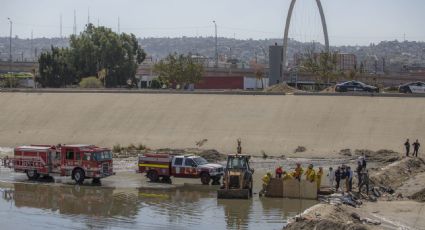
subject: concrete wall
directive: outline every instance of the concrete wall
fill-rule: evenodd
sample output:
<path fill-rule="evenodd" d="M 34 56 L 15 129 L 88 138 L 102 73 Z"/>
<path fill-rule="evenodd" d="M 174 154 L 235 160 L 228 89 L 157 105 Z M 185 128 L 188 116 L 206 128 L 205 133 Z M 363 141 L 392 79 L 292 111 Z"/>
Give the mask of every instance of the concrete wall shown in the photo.
<path fill-rule="evenodd" d="M 153 148 L 166 147 L 195 147 L 195 142 L 204 139 L 208 139 L 203 148 L 215 148 L 221 151 L 236 151 L 236 138 L 242 138 L 243 152 L 260 155 L 262 150 L 269 154 L 278 155 L 292 153 L 297 146 L 305 146 L 310 154 L 322 155 L 337 152 L 344 148 L 365 148 L 376 150 L 384 148 L 402 151 L 402 144 L 406 137 L 417 138 L 425 142 L 425 98 L 398 98 L 339 96 L 279 96 L 176 94 L 131 94 L 109 93 L 0 93 L 0 146 L 7 147 L 24 144 L 90 143 L 109 146 L 116 144 L 143 143 Z"/>

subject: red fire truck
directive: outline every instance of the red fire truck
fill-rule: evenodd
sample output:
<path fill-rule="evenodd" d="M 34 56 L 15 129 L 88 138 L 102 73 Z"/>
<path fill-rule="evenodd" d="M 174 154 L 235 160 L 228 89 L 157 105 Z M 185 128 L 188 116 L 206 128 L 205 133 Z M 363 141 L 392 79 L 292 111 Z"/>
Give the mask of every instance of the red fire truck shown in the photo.
<path fill-rule="evenodd" d="M 78 184 L 82 184 L 86 178 L 92 178 L 94 183 L 99 183 L 101 178 L 104 178 L 113 175 L 113 165 L 112 154 L 110 150 L 92 145 L 64 145 L 60 146 L 48 145 L 31 145 L 27 146 L 19 146 L 14 149 L 14 157 L 6 160 L 8 161 L 7 166 L 14 169 L 15 172 L 25 172 L 30 180 L 35 180 L 42 176 L 50 176 L 54 175 L 67 176 L 71 176 Z"/>
<path fill-rule="evenodd" d="M 222 165 L 209 163 L 202 157 L 190 155 L 183 155 L 175 156 L 168 154 L 146 154 L 139 157 L 139 173 L 145 173 L 152 183 L 160 181 L 164 182 L 171 183 L 171 176 L 182 178 L 200 178 L 203 185 L 208 185 L 212 179 L 214 184 L 220 184 L 220 179 L 224 172 Z"/>

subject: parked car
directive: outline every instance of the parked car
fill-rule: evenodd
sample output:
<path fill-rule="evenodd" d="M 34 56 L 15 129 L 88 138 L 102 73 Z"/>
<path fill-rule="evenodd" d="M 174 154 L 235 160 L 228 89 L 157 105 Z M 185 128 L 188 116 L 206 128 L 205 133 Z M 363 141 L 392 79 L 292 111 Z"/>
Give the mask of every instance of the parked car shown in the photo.
<path fill-rule="evenodd" d="M 425 83 L 423 82 L 411 82 L 409 83 L 404 84 L 400 86 L 399 87 L 399 92 L 402 93 L 425 93 Z"/>
<path fill-rule="evenodd" d="M 378 93 L 379 92 L 379 88 L 357 81 L 348 81 L 346 82 L 340 83 L 336 85 L 335 90 L 337 92 L 350 92 L 348 91 L 357 92 L 374 92 Z"/>

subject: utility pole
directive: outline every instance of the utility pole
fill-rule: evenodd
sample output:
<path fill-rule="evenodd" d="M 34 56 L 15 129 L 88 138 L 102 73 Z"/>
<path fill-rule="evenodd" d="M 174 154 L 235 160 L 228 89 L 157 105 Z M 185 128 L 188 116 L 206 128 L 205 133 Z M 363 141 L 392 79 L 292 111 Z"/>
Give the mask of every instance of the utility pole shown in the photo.
<path fill-rule="evenodd" d="M 73 34 L 76 35 L 77 33 L 76 18 L 76 12 L 74 9 L 74 21 L 73 30 Z"/>
<path fill-rule="evenodd" d="M 215 68 L 218 68 L 218 44 L 217 29 L 217 25 L 215 19 L 213 22 L 215 26 Z"/>
<path fill-rule="evenodd" d="M 9 72 L 11 72 L 12 66 L 12 60 L 13 62 L 12 57 L 12 25 L 13 23 L 11 19 L 9 17 L 8 20 L 10 24 L 10 32 L 9 47 Z"/>
<path fill-rule="evenodd" d="M 31 45 L 30 54 L 30 58 L 32 56 L 33 44 L 33 30 L 31 30 Z M 32 59 L 34 62 L 35 57 L 33 55 Z"/>
<path fill-rule="evenodd" d="M 60 38 L 62 38 L 62 14 L 60 14 Z"/>
<path fill-rule="evenodd" d="M 118 34 L 120 34 L 120 17 L 118 17 Z"/>
<path fill-rule="evenodd" d="M 90 23 L 90 8 L 88 8 L 88 14 L 87 25 L 91 24 Z"/>

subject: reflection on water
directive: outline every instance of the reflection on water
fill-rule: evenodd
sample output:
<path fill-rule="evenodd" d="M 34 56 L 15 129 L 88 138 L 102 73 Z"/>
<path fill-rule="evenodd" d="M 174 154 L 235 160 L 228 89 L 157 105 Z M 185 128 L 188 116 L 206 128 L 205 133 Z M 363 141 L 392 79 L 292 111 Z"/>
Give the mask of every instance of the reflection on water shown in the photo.
<path fill-rule="evenodd" d="M 145 188 L 133 189 L 118 189 L 101 187 L 79 186 L 48 184 L 17 183 L 7 188 L 0 185 L 2 198 L 0 202 L 0 218 L 8 221 L 6 227 L 11 227 L 25 219 L 33 224 L 31 229 L 61 228 L 86 229 L 125 229 L 200 229 L 282 229 L 286 219 L 315 204 L 316 201 L 277 199 L 263 199 L 255 198 L 251 200 L 217 200 L 214 188 L 202 186 L 190 185 L 168 189 L 149 189 Z"/>

